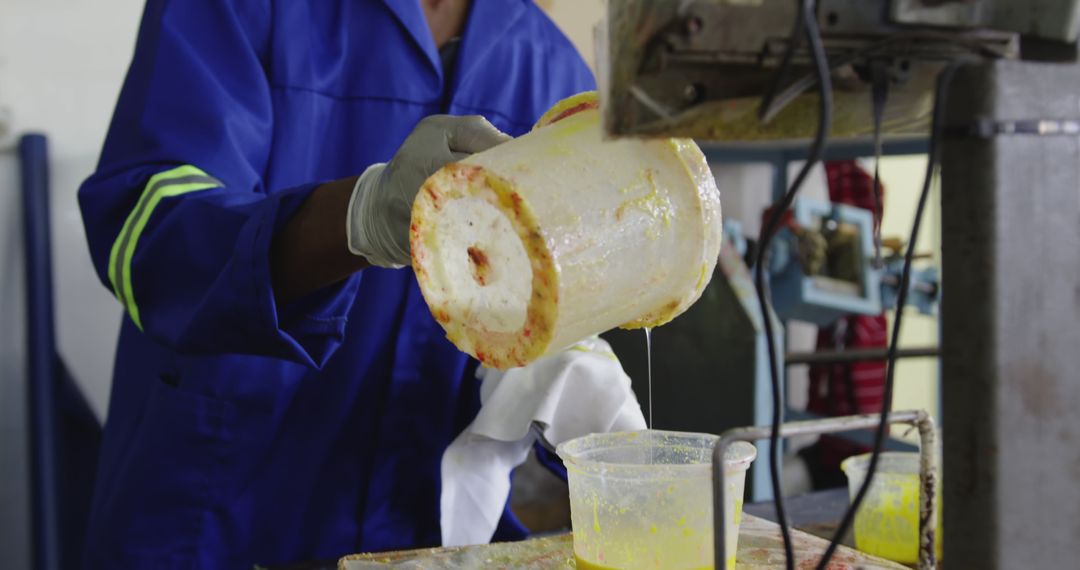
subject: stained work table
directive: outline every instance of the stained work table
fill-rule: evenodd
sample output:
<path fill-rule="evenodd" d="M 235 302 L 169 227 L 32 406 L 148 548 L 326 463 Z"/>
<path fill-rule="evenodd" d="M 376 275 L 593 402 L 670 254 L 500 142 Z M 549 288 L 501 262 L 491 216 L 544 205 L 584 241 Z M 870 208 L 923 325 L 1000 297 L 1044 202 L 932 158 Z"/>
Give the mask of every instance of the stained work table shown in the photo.
<path fill-rule="evenodd" d="M 505 543 L 453 548 L 440 548 L 382 553 L 349 555 L 338 562 L 338 570 L 376 570 L 493 569 L 560 570 L 574 568 L 572 540 L 570 533 L 514 543 Z M 745 513 L 741 522 L 736 569 L 741 570 L 760 570 L 784 568 L 784 555 L 779 529 L 776 524 Z M 830 570 L 905 570 L 907 567 L 841 546 L 837 551 L 830 565 Z M 825 540 L 793 529 L 792 533 L 798 568 L 812 568 L 829 543 Z"/>

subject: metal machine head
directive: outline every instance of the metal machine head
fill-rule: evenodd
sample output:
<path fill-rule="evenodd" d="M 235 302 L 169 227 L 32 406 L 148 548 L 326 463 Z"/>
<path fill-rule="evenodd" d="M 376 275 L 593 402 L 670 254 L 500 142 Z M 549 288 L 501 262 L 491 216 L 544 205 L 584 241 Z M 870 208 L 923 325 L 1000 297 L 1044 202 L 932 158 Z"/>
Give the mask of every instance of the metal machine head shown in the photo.
<path fill-rule="evenodd" d="M 681 136 L 723 141 L 768 141 L 804 139 L 812 135 L 817 121 L 812 61 L 805 45 L 796 45 L 787 82 L 781 86 L 769 111 L 758 117 L 762 95 L 771 91 L 796 18 L 797 2 L 790 0 L 609 0 L 608 20 L 600 35 L 601 88 L 605 96 L 605 125 L 614 135 Z M 1018 58 L 1020 31 L 1063 41 L 1075 41 L 1080 13 L 1072 0 L 818 0 L 817 18 L 832 72 L 835 94 L 833 138 L 868 137 L 872 132 L 871 76 L 884 74 L 890 86 L 889 102 L 883 118 L 883 133 L 890 138 L 926 135 L 932 104 L 932 90 L 937 73 L 949 61 L 963 57 Z"/>

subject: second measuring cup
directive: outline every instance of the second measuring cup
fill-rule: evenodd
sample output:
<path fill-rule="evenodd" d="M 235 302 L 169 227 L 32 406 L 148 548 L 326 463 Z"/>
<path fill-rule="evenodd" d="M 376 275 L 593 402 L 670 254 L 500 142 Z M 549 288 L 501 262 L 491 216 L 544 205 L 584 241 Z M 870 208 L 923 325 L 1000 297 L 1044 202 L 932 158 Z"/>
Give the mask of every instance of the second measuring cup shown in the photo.
<path fill-rule="evenodd" d="M 711 456 L 718 436 L 703 434 L 647 430 L 637 432 L 590 435 L 563 443 L 557 449 L 568 471 L 575 556 L 578 570 L 635 570 L 640 569 L 697 570 L 712 567 L 714 552 Z M 727 450 L 724 468 L 726 491 L 725 511 L 728 533 L 725 537 L 728 569 L 734 568 L 746 470 L 756 456 L 756 449 L 748 443 L 737 442 Z"/>

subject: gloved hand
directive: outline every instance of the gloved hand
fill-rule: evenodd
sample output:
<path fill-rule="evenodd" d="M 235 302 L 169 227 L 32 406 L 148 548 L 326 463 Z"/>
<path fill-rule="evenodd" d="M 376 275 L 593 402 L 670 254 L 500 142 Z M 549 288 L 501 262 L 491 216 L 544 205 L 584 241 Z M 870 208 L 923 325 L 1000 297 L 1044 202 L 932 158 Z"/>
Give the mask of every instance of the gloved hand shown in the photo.
<path fill-rule="evenodd" d="M 399 268 L 410 264 L 409 229 L 413 201 L 421 186 L 429 176 L 446 164 L 463 159 L 473 153 L 480 152 L 511 139 L 509 135 L 502 133 L 481 116 L 466 116 L 432 115 L 421 120 L 407 138 L 389 163 L 380 163 L 370 166 L 359 178 L 351 196 L 347 214 L 348 247 L 353 254 L 363 256 L 373 265 L 384 267 Z"/>

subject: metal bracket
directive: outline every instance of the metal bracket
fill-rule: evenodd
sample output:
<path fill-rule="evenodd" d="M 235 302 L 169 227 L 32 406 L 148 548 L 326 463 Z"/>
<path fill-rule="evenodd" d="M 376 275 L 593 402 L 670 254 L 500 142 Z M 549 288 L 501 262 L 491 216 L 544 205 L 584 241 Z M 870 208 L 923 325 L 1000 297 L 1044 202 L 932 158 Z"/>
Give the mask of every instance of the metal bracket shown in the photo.
<path fill-rule="evenodd" d="M 936 518 L 934 514 L 936 495 L 937 459 L 935 453 L 935 424 L 931 416 L 923 410 L 909 410 L 889 413 L 887 420 L 889 424 L 902 423 L 918 427 L 920 439 L 920 505 L 919 528 L 920 537 L 919 560 L 918 570 L 932 570 L 936 568 L 935 549 Z M 771 426 L 752 426 L 732 429 L 723 433 L 713 449 L 713 482 L 714 556 L 715 568 L 725 568 L 726 561 L 724 491 L 725 486 L 723 460 L 727 447 L 738 441 L 751 442 L 768 438 L 771 431 Z M 780 437 L 785 438 L 794 436 L 826 434 L 874 427 L 880 423 L 880 414 L 866 414 L 786 423 L 780 426 Z"/>
<path fill-rule="evenodd" d="M 606 58 L 600 63 L 606 83 L 605 127 L 617 135 L 681 136 L 730 142 L 803 140 L 814 132 L 813 113 L 806 111 L 816 79 L 808 49 L 796 46 L 791 62 L 790 81 L 777 96 L 776 118 L 762 124 L 758 117 L 759 96 L 772 90 L 777 69 L 786 54 L 797 5 L 789 0 L 622 0 L 608 17 Z M 824 46 L 832 71 L 837 118 L 832 138 L 856 138 L 870 135 L 866 120 L 871 103 L 868 67 L 871 62 L 888 66 L 892 87 L 884 133 L 887 138 L 923 135 L 928 127 L 927 106 L 938 71 L 947 62 L 975 54 L 994 58 L 1019 56 L 1019 40 L 1015 34 L 983 29 L 943 29 L 931 26 L 901 26 L 889 19 L 890 0 L 819 0 L 818 16 Z"/>
<path fill-rule="evenodd" d="M 989 22 L 989 16 L 993 7 L 992 2 L 980 0 L 892 0 L 890 17 L 898 24 L 940 26 L 953 28 L 986 26 Z"/>
<path fill-rule="evenodd" d="M 784 320 L 793 319 L 825 326 L 848 314 L 877 315 L 882 311 L 880 278 L 883 272 L 873 266 L 873 215 L 870 211 L 843 204 L 805 198 L 799 198 L 792 207 L 791 222 L 798 230 L 787 227 L 778 232 L 769 256 L 775 261 L 770 266 L 770 285 L 775 312 Z M 848 247 L 824 248 L 825 270 L 809 268 L 799 260 L 802 247 L 797 231 L 822 232 L 829 223 L 834 228 L 844 228 L 853 234 Z M 826 267 L 842 264 L 841 274 L 833 274 Z"/>
<path fill-rule="evenodd" d="M 972 138 L 987 139 L 1002 136 L 1018 135 L 1033 136 L 1080 136 L 1080 119 L 1038 119 L 1016 120 L 998 120 L 982 117 L 967 125 L 958 125 L 947 127 L 945 134 L 950 137 L 959 138 L 968 137 Z"/>

